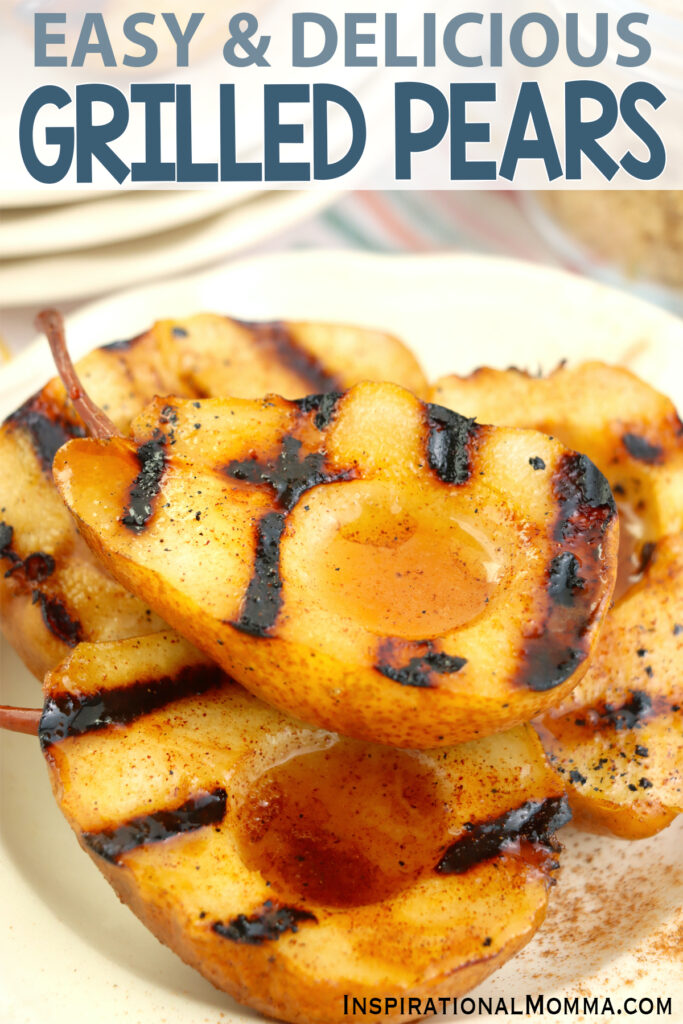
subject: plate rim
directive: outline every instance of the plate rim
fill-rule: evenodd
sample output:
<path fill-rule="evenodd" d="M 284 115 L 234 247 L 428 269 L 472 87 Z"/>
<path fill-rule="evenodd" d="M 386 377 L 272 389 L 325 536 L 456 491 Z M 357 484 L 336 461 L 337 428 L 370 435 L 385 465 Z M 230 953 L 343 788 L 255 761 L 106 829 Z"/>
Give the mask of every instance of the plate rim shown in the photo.
<path fill-rule="evenodd" d="M 234 208 L 253 198 L 256 189 L 238 186 L 219 191 L 207 189 L 169 190 L 128 190 L 96 196 L 78 203 L 76 214 L 65 206 L 32 210 L 31 231 L 45 231 L 46 239 L 30 241 L 24 249 L 16 245 L 8 247 L 5 235 L 8 229 L 20 237 L 26 226 L 19 223 L 26 211 L 10 211 L 17 222 L 10 227 L 0 219 L 0 243 L 4 261 L 56 256 L 144 237 L 150 237 L 206 218 L 224 209 Z M 81 220 L 80 234 L 52 236 L 56 228 L 52 220 L 60 221 L 68 217 Z M 130 197 L 134 197 L 126 212 L 122 214 L 121 206 Z M 154 196 L 152 208 L 144 206 L 144 197 Z M 166 224 L 159 223 L 164 214 L 170 217 Z M 41 226 L 40 220 L 49 222 Z M 106 224 L 101 221 L 108 217 Z"/>

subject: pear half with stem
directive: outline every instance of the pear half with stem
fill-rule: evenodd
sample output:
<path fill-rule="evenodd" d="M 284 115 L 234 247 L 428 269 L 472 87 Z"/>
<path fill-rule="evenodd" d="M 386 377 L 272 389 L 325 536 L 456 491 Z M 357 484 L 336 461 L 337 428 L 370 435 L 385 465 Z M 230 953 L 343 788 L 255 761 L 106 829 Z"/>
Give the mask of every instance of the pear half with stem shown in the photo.
<path fill-rule="evenodd" d="M 59 379 L 54 379 L 7 418 L 0 428 L 0 627 L 32 672 L 40 678 L 81 640 L 116 639 L 162 629 L 163 621 L 141 600 L 128 592 L 101 567 L 79 535 L 54 486 L 51 469 L 55 451 L 70 437 L 85 435 L 89 430 Z M 313 392 L 338 391 L 363 379 L 390 379 L 422 395 L 427 383 L 416 359 L 397 338 L 374 329 L 336 324 L 296 322 L 246 323 L 213 314 L 200 314 L 186 318 L 160 321 L 139 336 L 95 349 L 77 364 L 81 379 L 97 406 L 105 410 L 119 431 L 128 432 L 132 420 L 155 395 L 169 393 L 196 398 L 213 395 L 259 397 L 272 390 L 293 398 Z"/>
<path fill-rule="evenodd" d="M 560 850 L 553 833 L 570 818 L 560 778 L 549 768 L 536 735 L 529 726 L 439 751 L 401 751 L 359 742 L 309 727 L 260 702 L 174 633 L 116 642 L 82 645 L 46 679 L 40 737 L 57 801 L 80 842 L 121 898 L 156 936 L 218 987 L 267 1015 L 302 1024 L 332 1024 L 345 1016 L 344 995 L 393 1000 L 378 1020 L 408 1020 L 409 1000 L 459 996 L 480 982 L 529 941 L 542 922 Z"/>

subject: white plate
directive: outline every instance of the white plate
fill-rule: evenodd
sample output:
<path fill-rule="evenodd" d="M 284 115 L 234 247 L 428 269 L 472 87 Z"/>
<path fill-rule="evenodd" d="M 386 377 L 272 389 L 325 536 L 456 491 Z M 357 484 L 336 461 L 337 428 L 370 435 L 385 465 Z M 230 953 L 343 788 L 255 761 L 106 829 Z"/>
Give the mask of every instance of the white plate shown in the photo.
<path fill-rule="evenodd" d="M 194 268 L 258 244 L 317 212 L 338 196 L 336 192 L 318 189 L 267 192 L 237 206 L 197 222 L 143 238 L 132 239 L 72 252 L 0 261 L 0 308 L 38 303 L 44 304 L 86 297 Z"/>
<path fill-rule="evenodd" d="M 431 375 L 451 370 L 466 372 L 481 363 L 551 368 L 561 357 L 622 359 L 653 383 L 682 397 L 683 323 L 627 295 L 557 271 L 509 261 L 465 256 L 410 258 L 312 252 L 259 258 L 192 278 L 137 290 L 92 306 L 68 322 L 69 339 L 77 355 L 96 344 L 133 334 L 156 318 L 210 308 L 245 317 L 323 317 L 386 327 L 398 331 L 419 353 Z M 38 746 L 26 736 L 3 736 L 0 754 L 2 819 L 0 873 L 3 896 L 0 957 L 4 979 L 0 1018 L 13 1024 L 60 1024 L 79 1019 L 100 1024 L 238 1022 L 255 1018 L 214 989 L 157 942 L 117 900 L 79 847 L 52 800 Z M 683 897 L 682 818 L 654 839 L 633 843 L 565 831 L 564 871 L 553 894 L 548 921 L 529 946 L 474 993 L 524 1006 L 525 995 L 610 997 L 617 1008 L 626 996 L 672 997 L 674 1023 L 683 1020 L 683 986 L 679 972 Z M 0 407 L 5 412 L 50 372 L 42 342 L 0 371 Z M 2 702 L 37 703 L 38 689 L 6 644 L 0 646 Z M 538 1019 L 594 1023 L 593 1017 L 571 1015 Z"/>
<path fill-rule="evenodd" d="M 0 254 L 7 259 L 51 253 L 59 253 L 151 235 L 202 219 L 217 211 L 234 206 L 254 196 L 254 189 L 242 186 L 213 190 L 179 191 L 174 190 L 130 191 L 109 194 L 105 197 L 66 206 L 47 207 L 36 210 L 5 211 L 0 219 Z"/>

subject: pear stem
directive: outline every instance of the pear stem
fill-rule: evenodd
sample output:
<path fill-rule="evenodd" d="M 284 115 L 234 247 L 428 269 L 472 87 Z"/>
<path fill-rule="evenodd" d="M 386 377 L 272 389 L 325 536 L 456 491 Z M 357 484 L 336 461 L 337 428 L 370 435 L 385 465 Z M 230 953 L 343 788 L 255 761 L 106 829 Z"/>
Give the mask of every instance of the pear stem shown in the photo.
<path fill-rule="evenodd" d="M 96 406 L 83 387 L 78 376 L 68 351 L 63 318 L 57 310 L 49 309 L 39 313 L 36 318 L 36 327 L 44 333 L 48 340 L 57 371 L 75 408 L 92 436 L 99 439 L 107 439 L 120 434 L 115 425 L 103 411 Z"/>
<path fill-rule="evenodd" d="M 20 733 L 31 735 L 37 735 L 42 712 L 41 709 L 23 708 L 8 706 L 0 706 L 0 728 Z"/>

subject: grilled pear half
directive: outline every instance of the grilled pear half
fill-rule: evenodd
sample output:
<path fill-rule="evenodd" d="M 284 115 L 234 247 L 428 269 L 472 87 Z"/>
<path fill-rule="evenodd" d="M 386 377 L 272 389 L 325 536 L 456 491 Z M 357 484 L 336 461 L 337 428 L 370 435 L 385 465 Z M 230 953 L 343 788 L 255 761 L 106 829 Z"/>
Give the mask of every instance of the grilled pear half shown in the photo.
<path fill-rule="evenodd" d="M 79 536 L 53 485 L 51 470 L 54 453 L 67 439 L 87 432 L 57 378 L 10 416 L 0 430 L 0 626 L 29 668 L 40 678 L 81 640 L 115 639 L 162 629 L 163 622 L 101 568 Z M 319 323 L 244 323 L 204 313 L 184 320 L 163 320 L 136 338 L 94 350 L 78 364 L 80 376 L 91 396 L 122 431 L 127 432 L 133 419 L 155 395 L 170 393 L 187 397 L 220 396 L 259 397 L 271 390 L 293 398 L 313 392 L 338 391 L 362 379 L 391 379 L 422 395 L 427 383 L 415 358 L 397 338 L 371 329 Z"/>
<path fill-rule="evenodd" d="M 444 403 L 494 422 L 542 429 L 589 454 L 610 481 L 617 503 L 621 525 L 616 605 L 609 615 L 592 664 L 576 690 L 541 720 L 544 740 L 564 775 L 577 817 L 585 827 L 633 839 L 652 835 L 670 822 L 683 808 L 683 695 L 679 676 L 683 642 L 683 427 L 672 402 L 625 369 L 598 363 L 587 363 L 572 367 L 561 367 L 546 378 L 535 378 L 521 372 L 481 369 L 468 378 L 448 377 L 438 382 L 432 394 Z"/>
<path fill-rule="evenodd" d="M 597 652 L 579 686 L 557 707 L 543 716 L 539 724 L 545 748 L 568 784 L 571 804 L 579 824 L 632 839 L 654 835 L 683 811 L 683 591 L 683 533 L 661 540 L 641 580 L 629 590 L 608 617 Z"/>
<path fill-rule="evenodd" d="M 613 499 L 605 479 L 588 460 L 540 433 L 484 427 L 437 406 L 427 406 L 398 385 L 363 383 L 341 395 L 315 396 L 294 403 L 275 397 L 260 401 L 157 399 L 135 422 L 131 439 L 73 440 L 55 456 L 54 478 L 84 537 L 114 576 L 253 693 L 304 720 L 358 739 L 418 748 L 447 745 L 512 727 L 560 702 L 584 672 L 611 597 L 616 571 L 617 521 Z"/>
<path fill-rule="evenodd" d="M 222 990 L 268 1015 L 303 1024 L 336 1024 L 344 1015 L 343 994 L 406 998 L 380 1020 L 407 1020 L 408 997 L 456 996 L 479 983 L 529 941 L 543 919 L 559 849 L 553 833 L 570 818 L 561 780 L 549 767 L 534 731 L 528 726 L 452 748 L 428 752 L 400 751 L 350 740 L 309 727 L 258 701 L 175 634 L 160 634 L 114 643 L 82 644 L 46 681 L 40 736 L 56 798 L 79 841 L 120 896 L 157 937 Z"/>

